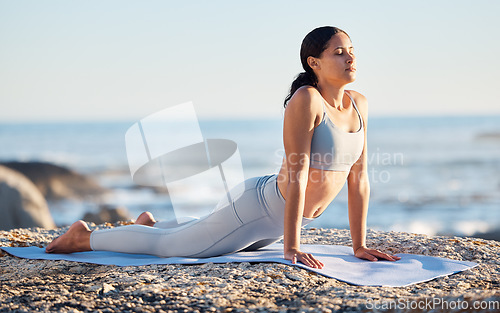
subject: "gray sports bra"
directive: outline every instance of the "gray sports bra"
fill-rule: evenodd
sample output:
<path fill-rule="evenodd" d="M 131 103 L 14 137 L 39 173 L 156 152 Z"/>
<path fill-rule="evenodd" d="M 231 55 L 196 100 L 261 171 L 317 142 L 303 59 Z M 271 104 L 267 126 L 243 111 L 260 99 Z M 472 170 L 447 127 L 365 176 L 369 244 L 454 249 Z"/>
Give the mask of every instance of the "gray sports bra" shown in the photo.
<path fill-rule="evenodd" d="M 324 109 L 323 118 L 321 122 L 314 130 L 311 144 L 310 157 L 310 167 L 324 170 L 339 171 L 350 171 L 351 167 L 359 158 L 362 152 L 364 144 L 364 140 L 363 121 L 353 98 L 346 92 L 350 99 L 358 115 L 360 122 L 360 127 L 358 131 L 354 132 L 347 132 L 339 128 L 331 121 L 326 113 L 326 108 L 323 103 Z"/>

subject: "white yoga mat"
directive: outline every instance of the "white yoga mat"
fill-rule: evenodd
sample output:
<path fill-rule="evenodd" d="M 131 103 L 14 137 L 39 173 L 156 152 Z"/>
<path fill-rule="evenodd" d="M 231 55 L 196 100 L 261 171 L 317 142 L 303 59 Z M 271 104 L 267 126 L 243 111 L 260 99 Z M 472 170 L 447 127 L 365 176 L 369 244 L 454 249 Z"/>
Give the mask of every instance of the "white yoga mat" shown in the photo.
<path fill-rule="evenodd" d="M 32 259 L 61 260 L 107 265 L 128 266 L 136 266 L 154 264 L 187 264 L 245 262 L 275 262 L 300 267 L 319 274 L 355 285 L 400 287 L 427 281 L 440 277 L 463 271 L 477 266 L 477 263 L 421 255 L 405 254 L 395 254 L 402 258 L 396 262 L 384 261 L 371 262 L 354 257 L 351 247 L 334 245 L 301 245 L 301 250 L 312 254 L 326 265 L 321 269 L 314 269 L 299 263 L 293 264 L 287 260 L 283 259 L 283 244 L 273 244 L 265 248 L 255 251 L 234 253 L 229 255 L 207 258 L 186 258 L 180 257 L 164 258 L 148 255 L 130 254 L 102 251 L 81 252 L 69 254 L 46 254 L 44 248 L 32 247 L 0 247 L 5 251 L 17 257 Z"/>

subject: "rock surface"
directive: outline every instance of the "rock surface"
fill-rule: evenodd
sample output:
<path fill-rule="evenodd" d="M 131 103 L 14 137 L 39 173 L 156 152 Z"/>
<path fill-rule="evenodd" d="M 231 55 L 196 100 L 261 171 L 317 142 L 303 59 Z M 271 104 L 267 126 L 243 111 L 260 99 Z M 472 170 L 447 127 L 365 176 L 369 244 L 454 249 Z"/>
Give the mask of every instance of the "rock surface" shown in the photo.
<path fill-rule="evenodd" d="M 108 222 L 110 223 L 114 223 L 125 220 L 129 220 L 131 218 L 130 214 L 126 208 L 122 207 L 114 207 L 106 205 L 102 205 L 99 212 L 95 213 L 90 212 L 85 214 L 83 218 L 84 221 L 91 222 L 96 224 L 100 224 Z"/>
<path fill-rule="evenodd" d="M 453 275 L 406 287 L 370 287 L 354 286 L 301 269 L 273 263 L 240 263 L 189 265 L 155 265 L 131 267 L 104 266 L 63 261 L 28 260 L 16 258 L 4 253 L 0 260 L 0 311 L 115 312 L 334 312 L 353 311 L 370 312 L 375 309 L 379 312 L 438 312 L 500 312 L 500 242 L 474 238 L 439 237 L 393 232 L 370 231 L 367 236 L 368 246 L 391 252 L 415 253 L 476 262 L 480 265 L 473 269 Z M 67 228 L 54 230 L 36 229 L 23 229 L 0 232 L 0 246 L 25 246 L 30 245 L 45 246 L 55 237 L 63 233 Z M 302 237 L 302 243 L 351 245 L 348 230 L 324 229 L 304 229 Z M 91 225 L 93 229 L 113 227 L 109 224 L 99 226 Z"/>
<path fill-rule="evenodd" d="M 48 208 L 46 201 L 38 189 L 30 180 L 20 173 L 16 171 L 0 165 L 0 230 L 6 230 L 14 228 L 31 227 L 55 228 L 54 222 Z"/>
<path fill-rule="evenodd" d="M 107 191 L 100 186 L 91 178 L 73 171 L 64 167 L 49 163 L 39 162 L 12 162 L 5 162 L 0 164 L 15 170 L 23 174 L 31 180 L 38 188 L 47 200 L 76 199 L 82 199 L 88 197 L 99 196 Z"/>

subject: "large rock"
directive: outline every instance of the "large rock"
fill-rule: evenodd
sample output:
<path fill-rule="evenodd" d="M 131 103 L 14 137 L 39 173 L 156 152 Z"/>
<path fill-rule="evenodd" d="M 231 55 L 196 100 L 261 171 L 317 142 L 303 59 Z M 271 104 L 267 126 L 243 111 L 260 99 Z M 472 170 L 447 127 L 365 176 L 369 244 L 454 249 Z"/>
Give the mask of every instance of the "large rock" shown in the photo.
<path fill-rule="evenodd" d="M 42 228 L 55 228 L 54 222 L 50 213 L 46 202 L 43 196 L 38 189 L 30 180 L 20 173 L 16 171 L 0 165 L 0 230 L 7 230 L 15 228 L 44 227 Z"/>
<path fill-rule="evenodd" d="M 31 180 L 38 188 L 47 200 L 74 199 L 83 199 L 89 196 L 101 196 L 106 190 L 100 186 L 91 178 L 73 171 L 64 167 L 49 163 L 39 162 L 5 162 L 0 164 L 15 170 L 23 174 Z"/>
<path fill-rule="evenodd" d="M 127 221 L 131 219 L 131 217 L 127 209 L 123 207 L 115 207 L 107 205 L 101 205 L 99 213 L 86 213 L 83 219 L 88 222 L 92 222 L 96 224 L 101 224 L 107 222 L 111 223 L 115 223 L 121 221 Z"/>

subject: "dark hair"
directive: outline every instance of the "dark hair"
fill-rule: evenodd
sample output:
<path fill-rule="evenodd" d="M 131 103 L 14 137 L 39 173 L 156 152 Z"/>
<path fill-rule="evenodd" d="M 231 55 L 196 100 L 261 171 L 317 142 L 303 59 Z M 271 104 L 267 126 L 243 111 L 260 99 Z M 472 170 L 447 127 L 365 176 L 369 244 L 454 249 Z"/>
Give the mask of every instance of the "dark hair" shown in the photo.
<path fill-rule="evenodd" d="M 346 32 L 336 27 L 328 26 L 323 26 L 313 30 L 306 35 L 301 44 L 300 55 L 302 66 L 305 71 L 299 74 L 292 83 L 289 94 L 284 101 L 284 108 L 295 92 L 302 86 L 309 85 L 317 88 L 317 78 L 314 72 L 307 62 L 307 58 L 310 56 L 317 58 L 319 58 L 321 54 L 327 47 L 328 41 L 335 35 L 339 33 L 344 33 L 349 37 Z"/>

